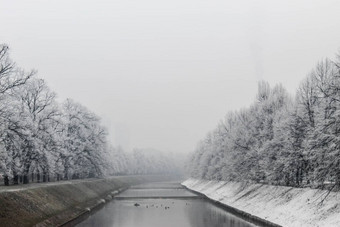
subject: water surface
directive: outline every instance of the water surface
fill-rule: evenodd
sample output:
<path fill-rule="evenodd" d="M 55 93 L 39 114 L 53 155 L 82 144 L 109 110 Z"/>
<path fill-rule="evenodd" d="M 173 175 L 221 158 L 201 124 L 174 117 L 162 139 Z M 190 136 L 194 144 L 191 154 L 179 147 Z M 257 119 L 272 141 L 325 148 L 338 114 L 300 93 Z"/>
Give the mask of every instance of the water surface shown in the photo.
<path fill-rule="evenodd" d="M 251 227 L 256 226 L 229 213 L 221 208 L 216 206 L 212 203 L 183 188 L 177 183 L 160 183 L 156 184 L 149 184 L 136 186 L 118 195 L 117 198 L 105 205 L 102 209 L 88 217 L 88 218 L 76 226 L 83 227 L 91 226 L 112 227 L 189 227 Z"/>

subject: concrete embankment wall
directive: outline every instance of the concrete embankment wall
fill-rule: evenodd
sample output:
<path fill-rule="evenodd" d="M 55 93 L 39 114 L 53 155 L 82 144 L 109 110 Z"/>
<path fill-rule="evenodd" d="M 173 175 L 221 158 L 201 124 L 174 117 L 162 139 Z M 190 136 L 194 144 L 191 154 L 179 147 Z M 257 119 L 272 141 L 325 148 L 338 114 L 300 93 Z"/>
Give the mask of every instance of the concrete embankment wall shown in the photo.
<path fill-rule="evenodd" d="M 293 227 L 303 226 L 320 227 L 325 227 L 340 226 L 340 192 L 329 192 L 325 190 L 321 190 L 306 188 L 294 188 L 290 187 L 234 182 L 214 181 L 189 179 L 181 184 L 191 190 L 196 191 L 205 195 L 209 198 L 213 200 L 241 211 L 282 226 Z"/>
<path fill-rule="evenodd" d="M 91 211 L 99 205 L 109 200 L 120 191 L 132 185 L 149 182 L 168 180 L 172 177 L 156 176 L 121 176 L 104 179 L 95 179 L 80 181 L 70 181 L 58 183 L 46 184 L 42 184 L 37 187 L 12 189 L 7 190 L 0 193 L 0 226 L 9 226 L 13 227 L 18 226 L 59 226 L 64 224 L 73 219 Z"/>

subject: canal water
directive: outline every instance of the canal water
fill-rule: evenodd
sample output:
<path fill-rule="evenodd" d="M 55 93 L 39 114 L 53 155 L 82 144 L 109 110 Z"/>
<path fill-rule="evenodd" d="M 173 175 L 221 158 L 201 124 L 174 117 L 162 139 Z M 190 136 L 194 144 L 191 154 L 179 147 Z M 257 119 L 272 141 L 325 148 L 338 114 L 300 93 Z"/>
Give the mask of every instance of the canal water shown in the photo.
<path fill-rule="evenodd" d="M 178 182 L 160 182 L 162 183 L 143 184 L 132 187 L 118 195 L 110 202 L 106 204 L 103 208 L 91 215 L 85 220 L 77 225 L 77 227 L 88 227 L 92 226 L 109 227 L 223 227 L 254 227 L 255 225 L 245 221 L 231 214 L 198 195 L 191 192 L 182 187 Z"/>

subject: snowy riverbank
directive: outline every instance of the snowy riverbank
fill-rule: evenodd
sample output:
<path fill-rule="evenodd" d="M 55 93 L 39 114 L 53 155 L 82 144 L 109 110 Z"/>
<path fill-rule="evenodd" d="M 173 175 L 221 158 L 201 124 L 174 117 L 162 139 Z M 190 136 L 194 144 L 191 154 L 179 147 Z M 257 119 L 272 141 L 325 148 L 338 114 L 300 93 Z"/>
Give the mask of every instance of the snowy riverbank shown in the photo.
<path fill-rule="evenodd" d="M 248 184 L 236 182 L 212 181 L 204 180 L 188 179 L 181 184 L 190 189 L 201 193 L 214 200 L 272 222 L 287 227 L 309 226 L 314 227 L 323 227 L 340 226 L 340 193 L 331 192 L 323 202 L 322 205 L 320 202 L 324 199 L 328 192 L 324 190 L 319 190 L 307 188 L 297 188 L 257 184 Z"/>
<path fill-rule="evenodd" d="M 60 226 L 66 223 L 72 223 L 66 226 L 73 226 L 75 222 L 71 222 L 76 218 L 80 217 L 99 207 L 105 202 L 110 200 L 119 192 L 132 185 L 149 182 L 154 182 L 173 179 L 173 176 L 160 176 L 156 175 L 136 176 L 131 175 L 129 176 L 118 176 L 102 179 L 95 179 L 77 180 L 46 183 L 11 186 L 7 187 L 3 186 L 0 189 L 0 227 L 11 226 L 11 227 L 36 226 L 42 227 L 49 226 Z"/>

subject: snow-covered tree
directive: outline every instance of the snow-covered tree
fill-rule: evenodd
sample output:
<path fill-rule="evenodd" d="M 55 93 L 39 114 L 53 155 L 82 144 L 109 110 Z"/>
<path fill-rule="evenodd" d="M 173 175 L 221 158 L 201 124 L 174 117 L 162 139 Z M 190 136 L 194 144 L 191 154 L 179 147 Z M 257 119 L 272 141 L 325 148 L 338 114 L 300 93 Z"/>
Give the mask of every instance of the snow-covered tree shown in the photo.
<path fill-rule="evenodd" d="M 104 160 L 105 160 L 103 154 L 106 150 L 106 130 L 100 124 L 100 120 L 96 115 L 80 104 L 68 99 L 63 103 L 63 115 L 65 127 L 64 132 L 64 148 L 65 152 L 63 155 L 62 161 L 64 168 L 64 178 L 68 179 L 71 178 L 79 178 L 100 176 L 104 173 L 102 168 Z"/>
<path fill-rule="evenodd" d="M 249 107 L 236 112 L 228 113 L 224 121 L 219 124 L 217 128 L 207 135 L 205 139 L 200 142 L 187 165 L 191 176 L 199 178 L 262 182 L 300 187 L 305 185 L 322 186 L 326 182 L 331 182 L 331 185 L 340 187 L 340 111 L 340 57 L 334 62 L 327 59 L 319 63 L 301 84 L 297 92 L 295 100 L 292 100 L 281 84 L 271 88 L 267 82 L 260 82 L 256 101 Z"/>

